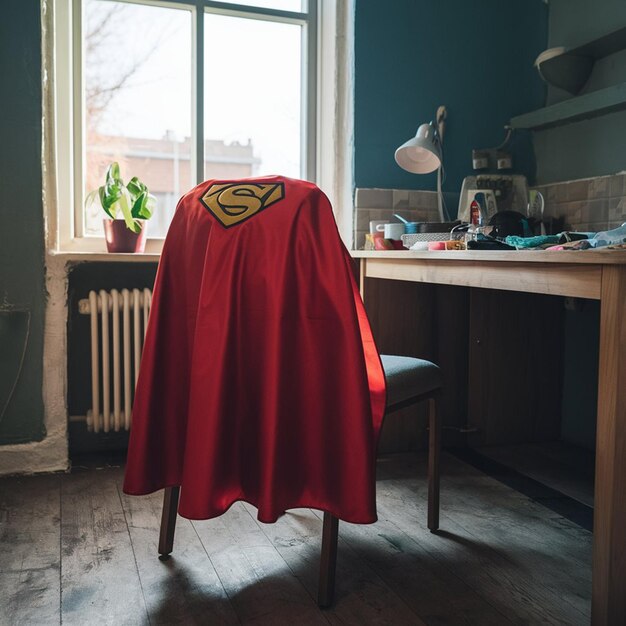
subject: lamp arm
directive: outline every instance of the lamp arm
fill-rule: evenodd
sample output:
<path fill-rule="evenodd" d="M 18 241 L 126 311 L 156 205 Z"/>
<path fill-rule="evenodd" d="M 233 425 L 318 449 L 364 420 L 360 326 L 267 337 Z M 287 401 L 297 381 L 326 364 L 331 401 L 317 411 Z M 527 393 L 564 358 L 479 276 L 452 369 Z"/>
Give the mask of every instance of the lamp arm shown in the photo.
<path fill-rule="evenodd" d="M 440 222 L 447 222 L 447 208 L 445 205 L 442 188 L 442 171 L 443 167 L 441 164 L 437 171 L 437 191 L 438 211 Z M 441 146 L 442 153 L 443 155 L 443 144 L 445 128 L 445 121 L 447 117 L 447 109 L 445 105 L 441 105 L 437 108 L 436 115 L 436 126 L 437 132 Z"/>
<path fill-rule="evenodd" d="M 445 121 L 447 117 L 447 109 L 444 104 L 437 108 L 436 115 L 436 126 L 441 145 L 443 143 L 445 127 Z"/>

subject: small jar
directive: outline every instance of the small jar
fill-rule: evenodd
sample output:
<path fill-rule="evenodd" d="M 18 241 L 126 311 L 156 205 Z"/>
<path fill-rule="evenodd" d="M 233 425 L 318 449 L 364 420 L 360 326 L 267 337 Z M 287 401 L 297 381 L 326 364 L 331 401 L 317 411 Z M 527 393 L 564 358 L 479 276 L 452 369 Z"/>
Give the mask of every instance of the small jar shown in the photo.
<path fill-rule="evenodd" d="M 472 164 L 473 170 L 483 170 L 488 168 L 489 162 L 489 156 L 487 151 L 481 150 L 472 150 Z"/>
<path fill-rule="evenodd" d="M 503 151 L 498 151 L 496 156 L 497 166 L 497 170 L 508 170 L 512 169 L 512 157 L 510 153 Z"/>

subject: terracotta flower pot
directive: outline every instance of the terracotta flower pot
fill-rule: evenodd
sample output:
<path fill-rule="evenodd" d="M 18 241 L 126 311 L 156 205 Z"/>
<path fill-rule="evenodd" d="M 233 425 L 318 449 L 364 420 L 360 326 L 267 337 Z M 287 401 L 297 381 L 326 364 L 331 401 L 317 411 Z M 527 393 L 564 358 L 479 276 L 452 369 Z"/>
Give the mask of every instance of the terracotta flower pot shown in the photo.
<path fill-rule="evenodd" d="M 141 225 L 141 229 L 139 233 L 135 233 L 127 228 L 124 219 L 119 219 L 103 218 L 105 236 L 108 253 L 129 253 L 144 252 L 146 240 L 146 222 L 143 220 L 138 220 Z"/>

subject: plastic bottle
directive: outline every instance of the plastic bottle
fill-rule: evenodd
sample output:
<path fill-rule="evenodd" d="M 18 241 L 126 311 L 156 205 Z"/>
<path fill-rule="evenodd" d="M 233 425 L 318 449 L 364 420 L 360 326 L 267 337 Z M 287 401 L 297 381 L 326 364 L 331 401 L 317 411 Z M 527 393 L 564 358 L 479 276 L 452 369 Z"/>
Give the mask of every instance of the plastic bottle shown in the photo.
<path fill-rule="evenodd" d="M 590 242 L 593 247 L 601 247 L 626 243 L 626 222 L 621 225 L 621 226 L 611 230 L 597 233 L 590 241 Z"/>
<path fill-rule="evenodd" d="M 468 241 L 477 239 L 479 234 L 483 233 L 486 214 L 485 198 L 483 193 L 476 193 L 476 194 L 470 205 L 470 225 L 466 235 L 466 242 Z"/>
<path fill-rule="evenodd" d="M 470 209 L 470 223 L 475 227 L 482 226 L 482 214 L 481 210 L 480 205 L 476 198 L 471 202 Z"/>

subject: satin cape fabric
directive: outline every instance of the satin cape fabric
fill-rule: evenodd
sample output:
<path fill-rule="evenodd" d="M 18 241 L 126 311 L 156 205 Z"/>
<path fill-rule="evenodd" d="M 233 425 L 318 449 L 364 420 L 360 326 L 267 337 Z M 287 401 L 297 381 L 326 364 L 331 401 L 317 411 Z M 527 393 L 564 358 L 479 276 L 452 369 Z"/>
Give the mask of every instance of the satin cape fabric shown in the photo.
<path fill-rule="evenodd" d="M 351 259 L 339 236 L 328 199 L 314 184 L 281 177 L 269 177 L 239 181 L 206 181 L 181 198 L 165 241 L 157 275 L 135 398 L 124 488 L 126 494 L 143 495 L 168 486 L 182 486 L 178 513 L 190 519 L 218 517 L 239 499 L 258 507 L 258 520 L 272 523 L 289 508 L 308 507 L 323 510 L 351 523 L 375 522 L 375 451 L 385 405 L 385 377 L 351 269 Z M 282 187 L 282 198 L 241 220 L 242 207 L 231 207 L 238 222 L 225 226 L 207 206 L 209 192 L 235 183 L 249 186 L 246 195 L 275 184 Z"/>

